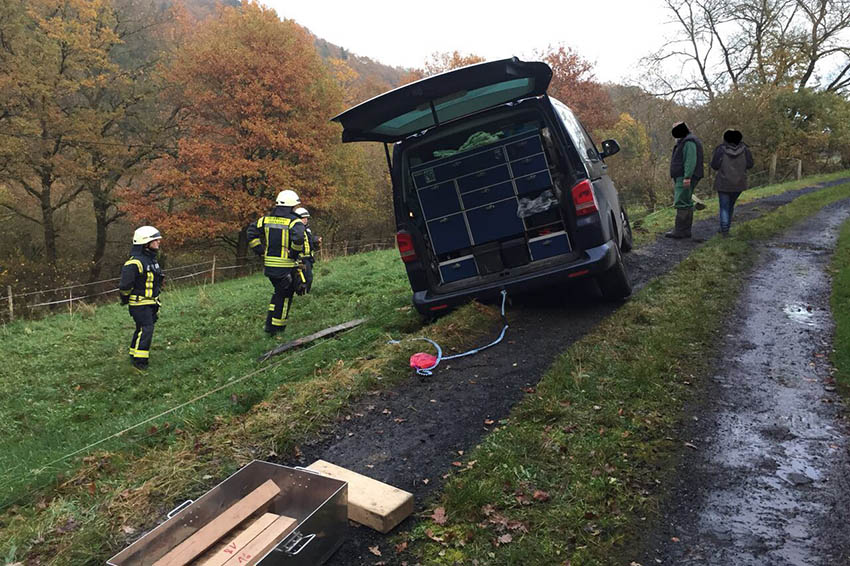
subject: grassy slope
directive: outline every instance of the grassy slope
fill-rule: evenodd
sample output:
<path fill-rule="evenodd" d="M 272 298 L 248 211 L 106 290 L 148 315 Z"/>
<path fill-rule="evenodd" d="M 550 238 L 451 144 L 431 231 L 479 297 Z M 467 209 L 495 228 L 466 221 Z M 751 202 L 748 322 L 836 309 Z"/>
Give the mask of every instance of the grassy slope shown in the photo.
<path fill-rule="evenodd" d="M 836 377 L 845 397 L 850 395 L 850 220 L 842 226 L 837 249 L 832 261 L 832 268 L 833 272 L 831 304 L 836 327 L 835 332 L 833 362 L 838 371 Z"/>
<path fill-rule="evenodd" d="M 384 346 L 386 336 L 420 331 L 418 317 L 407 307 L 410 291 L 395 252 L 379 252 L 339 259 L 319 266 L 321 282 L 312 296 L 295 300 L 291 338 L 359 316 L 370 316 L 370 323 L 331 342 L 320 343 L 312 349 L 283 357 L 264 373 L 98 448 L 95 452 L 34 474 L 32 470 L 51 460 L 257 368 L 254 358 L 273 345 L 260 331 L 270 285 L 260 276 L 168 293 L 153 347 L 152 370 L 144 376 L 128 369 L 125 346 L 133 327 L 124 307 L 107 306 L 32 322 L 23 321 L 0 328 L 0 395 L 11 400 L 0 407 L 0 444 L 11 456 L 0 456 L 0 497 L 5 501 L 24 495 L 23 504 L 0 513 L 0 549 L 11 549 L 10 557 L 51 555 L 59 563 L 97 562 L 122 545 L 132 530 L 149 525 L 175 500 L 201 492 L 252 457 L 269 457 L 289 451 L 334 418 L 340 408 L 365 390 L 389 386 L 406 375 L 407 348 Z M 463 344 L 495 315 L 491 310 L 471 306 L 443 319 L 426 331 L 449 347 Z"/>
<path fill-rule="evenodd" d="M 755 254 L 754 242 L 774 235 L 834 201 L 850 197 L 850 183 L 807 195 L 757 220 L 739 226 L 735 238 L 710 240 L 669 274 L 653 282 L 557 360 L 538 385 L 536 393 L 528 396 L 513 410 L 510 419 L 469 455 L 466 467 L 452 476 L 439 503 L 449 517 L 445 525 L 423 520 L 412 533 L 414 554 L 427 564 L 625 564 L 633 560 L 628 545 L 636 540 L 642 520 L 657 511 L 672 461 L 688 439 L 677 437 L 686 401 L 695 399 L 730 308 L 734 305 L 742 279 Z"/>
<path fill-rule="evenodd" d="M 260 275 L 209 286 L 189 288 L 163 294 L 164 302 L 154 339 L 150 372 L 141 374 L 129 366 L 127 347 L 134 326 L 125 308 L 113 304 L 70 316 L 63 313 L 43 320 L 11 324 L 0 329 L 0 397 L 10 401 L 0 405 L 0 503 L 35 484 L 52 480 L 60 466 L 33 473 L 47 462 L 132 425 L 258 368 L 255 358 L 276 344 L 261 331 L 272 286 Z M 215 416 L 243 412 L 283 384 L 312 378 L 315 369 L 333 362 L 325 357 L 332 351 L 333 359 L 355 357 L 385 333 L 398 333 L 418 324 L 417 316 L 408 309 L 398 310 L 409 303 L 409 287 L 396 253 L 390 251 L 357 255 L 316 266 L 321 282 L 313 295 L 295 298 L 290 337 L 298 337 L 357 317 L 369 317 L 370 323 L 336 340 L 332 349 L 318 349 L 163 419 L 191 430 L 203 430 Z M 123 437 L 100 448 L 114 448 L 127 442 Z"/>
<path fill-rule="evenodd" d="M 653 241 L 656 234 L 666 231 L 672 226 L 675 215 L 675 210 L 671 208 L 665 208 L 643 216 L 638 209 L 631 214 L 634 227 L 636 244 L 640 245 L 644 243 Z M 850 177 L 850 171 L 846 170 L 833 173 L 809 177 L 796 181 L 790 181 L 779 184 L 764 186 L 744 191 L 736 204 L 741 204 L 823 182 Z M 707 218 L 717 217 L 718 211 L 718 202 L 716 196 L 705 200 L 706 208 L 705 210 L 695 212 L 695 222 Z"/>

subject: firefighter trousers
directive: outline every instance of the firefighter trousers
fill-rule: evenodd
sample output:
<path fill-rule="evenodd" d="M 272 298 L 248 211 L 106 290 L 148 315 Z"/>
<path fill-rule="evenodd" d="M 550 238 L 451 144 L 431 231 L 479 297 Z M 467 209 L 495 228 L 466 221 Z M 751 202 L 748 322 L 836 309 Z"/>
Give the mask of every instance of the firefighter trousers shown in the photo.
<path fill-rule="evenodd" d="M 136 325 L 129 351 L 130 355 L 136 360 L 147 360 L 150 356 L 150 349 L 154 330 L 154 326 L 157 320 L 159 307 L 158 305 L 142 305 L 140 306 L 129 306 L 129 312 Z"/>
<path fill-rule="evenodd" d="M 282 275 L 267 276 L 275 289 L 269 304 L 265 328 L 266 332 L 274 334 L 285 330 L 291 307 L 292 300 L 294 293 L 292 270 Z"/>

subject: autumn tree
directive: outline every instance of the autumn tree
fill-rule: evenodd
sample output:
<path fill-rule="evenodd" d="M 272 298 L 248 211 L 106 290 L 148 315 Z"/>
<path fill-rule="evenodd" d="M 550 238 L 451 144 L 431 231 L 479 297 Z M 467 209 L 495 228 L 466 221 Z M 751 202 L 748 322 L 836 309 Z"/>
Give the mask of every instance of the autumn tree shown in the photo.
<path fill-rule="evenodd" d="M 157 163 L 154 183 L 146 189 L 144 196 L 127 205 L 134 216 L 159 225 L 174 242 L 221 240 L 234 247 L 238 258 L 247 254 L 246 226 L 270 208 L 278 191 L 287 188 L 297 191 L 306 206 L 321 205 L 332 188 L 327 171 L 331 146 L 339 131 L 327 120 L 341 109 L 341 92 L 314 48 L 311 36 L 292 20 L 281 21 L 273 11 L 251 1 L 238 8 L 226 7 L 194 29 L 177 54 L 169 70 L 170 97 L 181 104 L 178 120 L 181 135 L 175 156 L 167 156 Z"/>
<path fill-rule="evenodd" d="M 547 50 L 535 53 L 537 57 L 551 67 L 553 74 L 548 90 L 549 94 L 565 103 L 573 109 L 587 128 L 591 131 L 609 127 L 615 122 L 617 118 L 607 92 L 602 85 L 595 80 L 592 63 L 582 57 L 573 49 L 562 45 L 555 47 L 550 46 Z"/>
<path fill-rule="evenodd" d="M 118 41 L 107 0 L 69 0 L 59 3 L 48 0 L 9 0 L 0 9 L 0 50 L 2 54 L 2 135 L 0 141 L 0 180 L 19 192 L 24 199 L 3 200 L 0 205 L 21 217 L 40 225 L 43 231 L 46 260 L 52 266 L 56 265 L 59 228 L 54 216 L 77 198 L 86 188 L 84 180 L 91 172 L 86 165 L 86 150 L 93 141 L 93 115 L 98 111 L 90 107 L 86 98 L 95 86 L 114 70 L 115 66 L 109 59 L 109 47 Z"/>

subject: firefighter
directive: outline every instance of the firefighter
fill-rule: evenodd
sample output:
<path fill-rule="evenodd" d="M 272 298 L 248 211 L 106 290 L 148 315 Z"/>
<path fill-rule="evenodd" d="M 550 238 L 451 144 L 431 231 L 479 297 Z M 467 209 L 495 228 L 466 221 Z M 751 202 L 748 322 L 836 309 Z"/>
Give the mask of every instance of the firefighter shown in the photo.
<path fill-rule="evenodd" d="M 306 281 L 305 292 L 309 293 L 312 287 L 313 277 L 313 266 L 316 259 L 315 255 L 318 249 L 318 246 L 321 240 L 314 235 L 309 227 L 309 223 L 310 213 L 306 208 L 300 207 L 293 211 L 299 216 L 305 226 L 305 249 L 301 256 L 304 266 L 304 273 Z"/>
<path fill-rule="evenodd" d="M 290 312 L 292 298 L 298 288 L 303 287 L 306 283 L 303 273 L 298 267 L 298 256 L 304 251 L 305 241 L 305 226 L 293 209 L 301 204 L 298 196 L 293 190 L 283 190 L 277 196 L 275 206 L 271 214 L 260 218 L 246 229 L 250 247 L 256 254 L 264 257 L 264 272 L 272 284 L 274 291 L 268 309 L 265 327 L 265 331 L 271 335 L 282 333 L 285 329 Z"/>
<path fill-rule="evenodd" d="M 164 276 L 157 257 L 161 242 L 161 233 L 154 226 L 142 226 L 134 232 L 132 249 L 130 257 L 124 264 L 122 268 L 119 288 L 122 305 L 129 305 L 129 313 L 136 325 L 129 351 L 134 366 L 140 370 L 146 370 L 148 366 L 152 338 L 160 304 L 160 293 Z"/>

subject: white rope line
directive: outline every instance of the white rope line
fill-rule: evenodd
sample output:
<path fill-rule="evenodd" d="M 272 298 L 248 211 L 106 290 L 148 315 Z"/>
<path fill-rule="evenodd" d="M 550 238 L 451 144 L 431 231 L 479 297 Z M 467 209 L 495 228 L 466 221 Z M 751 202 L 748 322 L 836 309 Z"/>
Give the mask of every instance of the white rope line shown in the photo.
<path fill-rule="evenodd" d="M 318 346 L 329 341 L 320 341 L 315 344 L 299 351 L 292 355 L 226 383 L 210 391 L 162 412 L 99 440 L 45 464 L 34 470 L 36 476 L 48 468 L 81 453 L 89 450 L 101 444 L 167 415 L 225 389 L 266 371 L 274 368 Z M 342 335 L 357 329 L 357 326 L 339 334 Z"/>

